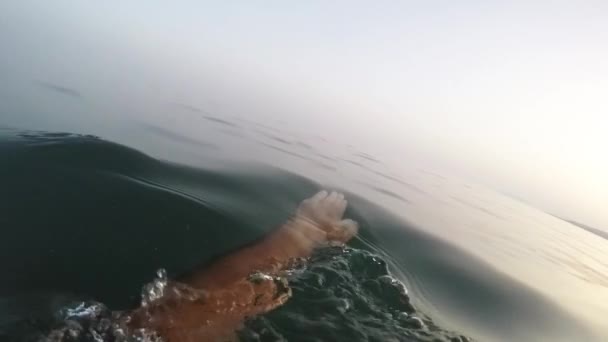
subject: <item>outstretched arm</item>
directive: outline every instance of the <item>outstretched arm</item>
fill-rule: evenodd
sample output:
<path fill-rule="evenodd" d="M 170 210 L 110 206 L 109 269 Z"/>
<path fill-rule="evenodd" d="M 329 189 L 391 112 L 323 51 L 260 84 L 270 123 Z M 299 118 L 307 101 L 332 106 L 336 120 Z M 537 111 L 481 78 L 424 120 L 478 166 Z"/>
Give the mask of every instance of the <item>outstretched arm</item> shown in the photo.
<path fill-rule="evenodd" d="M 257 243 L 229 254 L 208 266 L 193 273 L 181 283 L 170 283 L 163 297 L 148 305 L 140 307 L 128 314 L 127 326 L 131 329 L 147 328 L 157 332 L 165 341 L 174 342 L 236 340 L 235 332 L 242 324 L 246 318 L 273 310 L 289 299 L 291 292 L 285 279 L 278 276 L 279 272 L 287 268 L 294 259 L 310 256 L 315 248 L 330 244 L 343 244 L 357 234 L 358 226 L 353 220 L 342 220 L 347 203 L 343 195 L 333 192 L 322 191 L 300 204 L 294 216 L 278 229 Z"/>
<path fill-rule="evenodd" d="M 302 202 L 297 209 L 295 215 L 279 228 L 256 244 L 241 249 L 218 260 L 201 270 L 190 275 L 184 282 L 193 287 L 210 290 L 224 288 L 232 283 L 245 278 L 254 271 L 259 271 L 274 274 L 287 266 L 294 258 L 309 257 L 315 248 L 329 244 L 344 243 L 351 239 L 357 232 L 358 228 L 356 222 L 343 218 L 347 203 L 343 195 L 335 192 L 330 193 L 322 191 Z"/>

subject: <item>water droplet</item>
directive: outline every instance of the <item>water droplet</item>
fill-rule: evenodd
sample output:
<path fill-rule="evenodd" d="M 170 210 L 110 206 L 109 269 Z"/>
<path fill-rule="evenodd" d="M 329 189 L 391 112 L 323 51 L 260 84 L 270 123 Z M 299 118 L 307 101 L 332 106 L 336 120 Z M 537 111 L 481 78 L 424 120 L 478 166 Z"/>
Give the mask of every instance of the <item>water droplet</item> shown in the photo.
<path fill-rule="evenodd" d="M 163 268 L 161 268 L 157 270 L 157 278 L 162 280 L 166 280 L 167 278 L 167 274 L 165 269 Z"/>
<path fill-rule="evenodd" d="M 161 298 L 165 295 L 165 290 L 168 284 L 167 275 L 165 270 L 161 268 L 157 272 L 157 278 L 150 283 L 145 285 L 142 290 L 142 298 L 141 305 L 145 307 L 149 305 L 153 302 Z"/>

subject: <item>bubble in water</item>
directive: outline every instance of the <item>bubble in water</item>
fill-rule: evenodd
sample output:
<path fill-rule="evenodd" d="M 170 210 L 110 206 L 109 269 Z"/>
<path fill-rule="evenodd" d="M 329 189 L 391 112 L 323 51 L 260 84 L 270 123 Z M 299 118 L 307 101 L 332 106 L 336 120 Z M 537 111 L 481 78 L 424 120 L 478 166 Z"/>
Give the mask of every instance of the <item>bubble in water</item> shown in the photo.
<path fill-rule="evenodd" d="M 405 322 L 406 321 L 410 318 L 410 315 L 406 312 L 398 312 L 396 316 L 397 319 Z"/>
<path fill-rule="evenodd" d="M 352 305 L 350 300 L 349 300 L 345 298 L 340 298 L 337 303 L 337 307 L 338 311 L 344 314 L 345 313 L 350 309 Z"/>
<path fill-rule="evenodd" d="M 163 280 L 167 280 L 167 274 L 165 269 L 161 268 L 159 270 L 158 268 L 156 275 L 157 273 L 157 278 Z"/>
<path fill-rule="evenodd" d="M 414 316 L 409 316 L 411 317 L 407 318 L 405 322 L 413 328 L 418 329 L 420 329 L 424 327 L 424 323 L 422 319 L 418 317 Z"/>
<path fill-rule="evenodd" d="M 269 281 L 273 280 L 273 277 L 264 273 L 258 271 L 258 272 L 251 273 L 248 278 L 252 283 L 257 284 L 261 283 L 265 281 Z"/>
<path fill-rule="evenodd" d="M 403 283 L 393 277 L 389 275 L 383 275 L 378 278 L 379 281 L 394 288 L 403 296 L 407 296 L 409 294 L 408 293 L 407 289 Z"/>

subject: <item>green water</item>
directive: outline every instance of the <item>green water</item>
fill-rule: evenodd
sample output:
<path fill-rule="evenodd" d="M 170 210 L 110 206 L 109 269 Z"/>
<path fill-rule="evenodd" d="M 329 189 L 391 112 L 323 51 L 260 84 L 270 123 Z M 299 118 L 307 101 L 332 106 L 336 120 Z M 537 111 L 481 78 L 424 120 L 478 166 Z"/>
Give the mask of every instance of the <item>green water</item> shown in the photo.
<path fill-rule="evenodd" d="M 1 228 L 0 261 L 4 277 L 0 285 L 0 336 L 10 339 L 41 334 L 58 323 L 57 312 L 82 300 L 97 301 L 116 311 L 138 304 L 142 286 L 152 280 L 158 268 L 165 268 L 170 277 L 177 276 L 217 256 L 256 240 L 286 220 L 300 201 L 324 187 L 344 191 L 350 203 L 346 215 L 361 223 L 360 235 L 344 250 L 321 251 L 308 265 L 294 271 L 291 281 L 295 295 L 285 306 L 248 322 L 241 335 L 244 340 L 335 341 L 447 341 L 467 338 L 501 341 L 601 341 L 602 327 L 574 309 L 576 296 L 559 301 L 554 297 L 559 286 L 548 288 L 532 276 L 525 278 L 516 261 L 501 256 L 504 251 L 540 274 L 547 271 L 514 242 L 520 238 L 516 228 L 506 232 L 508 239 L 490 229 L 472 234 L 456 219 L 439 230 L 433 219 L 474 212 L 469 220 L 501 217 L 504 225 L 519 225 L 512 209 L 492 207 L 485 215 L 471 202 L 466 209 L 452 205 L 448 215 L 443 204 L 428 207 L 426 197 L 439 198 L 427 183 L 393 175 L 378 159 L 370 155 L 333 145 L 323 149 L 320 141 L 301 139 L 251 122 L 205 118 L 199 124 L 204 133 L 195 136 L 154 125 L 135 124 L 124 129 L 133 134 L 111 133 L 120 144 L 95 137 L 62 133 L 3 129 L 0 147 Z M 381 280 L 390 274 L 409 290 L 407 297 Z M 447 179 L 427 172 L 425 177 L 450 184 Z M 594 247 L 606 242 L 594 236 L 587 245 Z M 554 228 L 562 234 L 580 234 L 569 228 Z M 453 190 L 447 186 L 433 190 L 452 194 Z M 556 265 L 568 277 L 566 262 Z M 421 328 L 411 317 L 418 317 L 423 323 Z M 537 241 L 538 250 L 543 253 L 545 247 Z M 480 235 L 488 248 L 478 243 Z M 537 220 L 549 220 L 537 213 Z M 542 260 L 551 256 L 548 249 Z M 340 156 L 330 154 L 338 149 Z"/>

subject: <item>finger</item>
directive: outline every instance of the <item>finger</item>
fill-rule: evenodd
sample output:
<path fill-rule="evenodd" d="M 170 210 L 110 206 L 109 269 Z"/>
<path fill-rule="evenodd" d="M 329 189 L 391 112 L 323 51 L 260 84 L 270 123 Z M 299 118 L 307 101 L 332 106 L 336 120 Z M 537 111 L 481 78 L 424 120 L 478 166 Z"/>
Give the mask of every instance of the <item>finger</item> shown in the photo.
<path fill-rule="evenodd" d="M 348 204 L 348 201 L 343 198 L 343 196 L 342 195 L 342 199 L 339 203 L 337 207 L 337 211 L 338 219 L 341 219 L 344 215 L 346 208 Z"/>
<path fill-rule="evenodd" d="M 310 201 L 316 202 L 314 201 L 319 201 L 327 197 L 328 196 L 328 192 L 324 190 L 317 192 L 313 197 L 310 198 Z"/>
<path fill-rule="evenodd" d="M 336 202 L 337 204 L 338 197 L 338 193 L 334 191 L 332 191 L 329 195 L 326 200 L 328 202 L 325 204 L 330 205 L 334 205 Z"/>

